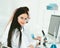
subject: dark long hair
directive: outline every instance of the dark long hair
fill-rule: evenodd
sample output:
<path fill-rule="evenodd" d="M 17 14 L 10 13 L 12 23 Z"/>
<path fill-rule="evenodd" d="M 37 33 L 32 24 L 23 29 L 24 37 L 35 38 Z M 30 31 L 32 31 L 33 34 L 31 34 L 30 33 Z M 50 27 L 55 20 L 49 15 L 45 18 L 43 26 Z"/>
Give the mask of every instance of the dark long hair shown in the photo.
<path fill-rule="evenodd" d="M 13 30 L 17 28 L 18 29 L 20 33 L 19 42 L 21 45 L 21 39 L 22 35 L 21 30 L 22 27 L 21 26 L 18 22 L 17 20 L 18 18 L 17 17 L 22 14 L 26 13 L 28 16 L 28 11 L 30 10 L 26 7 L 21 7 L 17 9 L 16 8 L 15 14 L 14 12 L 13 18 L 9 31 L 7 41 L 7 46 L 12 48 L 11 44 L 12 34 L 13 31 L 15 31 Z"/>

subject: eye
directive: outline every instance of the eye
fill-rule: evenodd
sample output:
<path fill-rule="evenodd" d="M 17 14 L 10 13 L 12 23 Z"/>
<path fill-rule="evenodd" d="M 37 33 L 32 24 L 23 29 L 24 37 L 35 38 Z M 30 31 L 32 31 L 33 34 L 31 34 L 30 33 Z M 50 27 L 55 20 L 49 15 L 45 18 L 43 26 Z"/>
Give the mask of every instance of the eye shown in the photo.
<path fill-rule="evenodd" d="M 19 17 L 22 19 L 23 19 L 23 17 Z"/>
<path fill-rule="evenodd" d="M 24 19 L 27 20 L 27 18 Z"/>
<path fill-rule="evenodd" d="M 22 19 L 27 20 L 29 18 L 19 17 Z"/>

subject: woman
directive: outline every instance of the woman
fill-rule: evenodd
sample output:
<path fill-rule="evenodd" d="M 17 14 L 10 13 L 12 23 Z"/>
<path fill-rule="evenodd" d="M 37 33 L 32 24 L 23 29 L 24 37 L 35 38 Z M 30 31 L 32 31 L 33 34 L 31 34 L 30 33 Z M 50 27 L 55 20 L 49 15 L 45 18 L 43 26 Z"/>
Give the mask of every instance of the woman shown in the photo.
<path fill-rule="evenodd" d="M 7 41 L 5 43 L 7 42 L 7 46 L 13 48 L 34 48 L 32 44 L 30 44 L 27 37 L 24 33 L 24 31 L 23 26 L 27 23 L 28 23 L 29 16 L 29 12 L 28 14 L 29 10 L 28 7 L 21 7 L 17 9 L 16 10 L 13 16 L 10 27 L 8 34 L 7 32 L 8 36 L 6 37 Z M 4 43 L 3 42 L 3 44 L 4 44 Z"/>

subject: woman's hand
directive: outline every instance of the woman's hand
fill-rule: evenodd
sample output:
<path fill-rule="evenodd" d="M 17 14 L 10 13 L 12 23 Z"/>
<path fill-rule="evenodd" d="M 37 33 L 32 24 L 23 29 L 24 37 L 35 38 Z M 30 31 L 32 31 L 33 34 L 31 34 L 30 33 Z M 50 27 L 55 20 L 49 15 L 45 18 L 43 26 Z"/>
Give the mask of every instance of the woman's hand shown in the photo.
<path fill-rule="evenodd" d="M 41 37 L 39 36 L 37 36 L 37 37 L 33 39 L 41 41 Z"/>
<path fill-rule="evenodd" d="M 28 48 L 34 48 L 34 46 L 33 45 L 29 45 Z"/>

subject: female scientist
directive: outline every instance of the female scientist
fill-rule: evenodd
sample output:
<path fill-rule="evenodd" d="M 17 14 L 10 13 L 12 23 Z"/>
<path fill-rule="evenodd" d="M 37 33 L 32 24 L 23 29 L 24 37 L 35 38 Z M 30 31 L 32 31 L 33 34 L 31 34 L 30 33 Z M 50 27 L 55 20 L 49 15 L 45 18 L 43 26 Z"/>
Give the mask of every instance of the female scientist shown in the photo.
<path fill-rule="evenodd" d="M 29 8 L 27 7 L 19 7 L 21 8 L 17 8 L 12 17 L 10 21 L 12 21 L 9 23 L 11 24 L 7 26 L 6 31 L 3 36 L 2 39 L 2 41 L 1 41 L 4 47 L 5 46 L 8 47 L 6 46 L 13 48 L 34 48 L 34 45 L 28 40 L 31 40 L 27 38 L 29 37 L 25 34 L 24 26 L 27 22 L 28 24 L 28 19 L 30 18 L 29 15 Z M 39 37 L 35 38 L 35 40 L 42 40 L 40 39 L 42 38 Z M 8 30 L 8 28 L 9 28 L 9 29 Z"/>
<path fill-rule="evenodd" d="M 23 28 L 26 23 L 29 23 L 27 22 L 29 18 L 29 12 L 28 14 L 29 10 L 28 7 L 19 7 L 21 8 L 17 8 L 13 16 L 10 27 L 8 33 L 5 33 L 5 36 L 4 36 L 6 40 L 6 43 L 4 39 L 2 43 L 3 44 L 8 44 L 6 46 L 13 48 L 33 48 L 35 47 L 31 44 L 30 43 L 27 37 L 24 33 L 24 28 Z M 6 36 L 8 37 L 5 37 Z"/>

